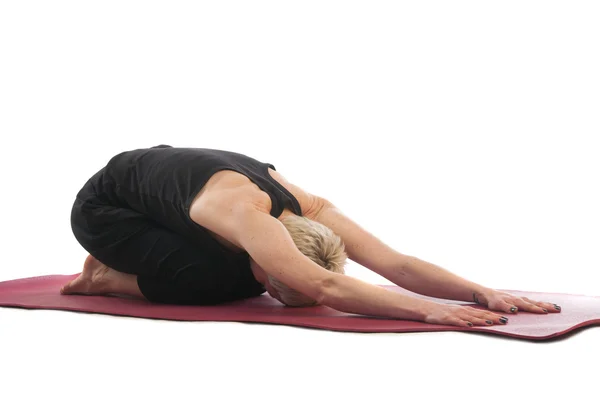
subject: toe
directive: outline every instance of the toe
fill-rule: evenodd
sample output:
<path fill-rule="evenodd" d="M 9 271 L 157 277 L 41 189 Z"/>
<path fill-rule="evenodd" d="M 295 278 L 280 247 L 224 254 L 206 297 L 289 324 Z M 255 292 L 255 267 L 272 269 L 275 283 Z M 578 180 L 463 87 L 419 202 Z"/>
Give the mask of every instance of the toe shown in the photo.
<path fill-rule="evenodd" d="M 80 276 L 78 276 L 78 277 L 70 281 L 64 285 L 61 289 L 61 294 L 74 294 L 79 293 L 83 291 L 85 286 L 85 280 Z"/>
<path fill-rule="evenodd" d="M 62 294 L 68 294 L 71 292 L 72 288 L 71 289 L 72 284 L 72 280 L 71 282 L 69 282 L 63 286 L 61 287 L 60 292 Z"/>

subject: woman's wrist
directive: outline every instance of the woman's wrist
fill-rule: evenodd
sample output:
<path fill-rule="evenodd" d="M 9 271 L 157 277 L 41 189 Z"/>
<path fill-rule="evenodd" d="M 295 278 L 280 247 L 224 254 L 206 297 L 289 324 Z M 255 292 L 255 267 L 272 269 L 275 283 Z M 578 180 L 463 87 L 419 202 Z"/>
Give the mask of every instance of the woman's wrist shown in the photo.
<path fill-rule="evenodd" d="M 472 301 L 478 304 L 484 305 L 488 303 L 488 298 L 493 291 L 494 293 L 494 289 L 488 288 L 481 286 L 479 286 L 473 289 L 472 288 L 471 297 L 472 295 L 471 300 Z"/>
<path fill-rule="evenodd" d="M 417 320 L 424 322 L 426 322 L 428 316 L 429 316 L 441 307 L 447 305 L 447 304 L 440 303 L 428 300 L 423 299 L 421 305 L 420 305 L 418 310 L 419 314 L 419 318 Z"/>

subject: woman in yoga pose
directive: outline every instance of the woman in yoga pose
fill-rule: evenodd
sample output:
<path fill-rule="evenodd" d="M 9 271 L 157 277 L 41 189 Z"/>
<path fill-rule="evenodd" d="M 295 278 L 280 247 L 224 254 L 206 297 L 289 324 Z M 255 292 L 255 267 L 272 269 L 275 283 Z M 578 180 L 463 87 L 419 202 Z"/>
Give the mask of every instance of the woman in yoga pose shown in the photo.
<path fill-rule="evenodd" d="M 261 295 L 266 291 L 274 298 L 289 306 L 324 305 L 344 312 L 469 327 L 508 323 L 508 319 L 489 310 L 511 313 L 521 310 L 542 314 L 561 311 L 558 305 L 515 296 L 473 283 L 435 265 L 392 249 L 346 216 L 329 201 L 309 193 L 289 182 L 270 165 L 238 153 L 200 148 L 175 148 L 166 144 L 123 152 L 115 156 L 83 186 L 76 196 L 71 215 L 71 225 L 76 238 L 89 254 L 80 275 L 60 289 L 62 294 L 121 295 L 162 303 L 209 305 Z M 347 256 L 396 284 L 419 294 L 453 300 L 476 302 L 486 309 L 439 303 L 405 295 L 344 275 L 344 266 Z"/>

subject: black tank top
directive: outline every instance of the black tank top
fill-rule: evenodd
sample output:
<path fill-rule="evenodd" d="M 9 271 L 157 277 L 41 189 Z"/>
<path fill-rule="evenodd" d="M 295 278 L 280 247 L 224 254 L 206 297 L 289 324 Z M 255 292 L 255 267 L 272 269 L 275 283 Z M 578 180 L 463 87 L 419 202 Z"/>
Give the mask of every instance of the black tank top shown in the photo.
<path fill-rule="evenodd" d="M 213 149 L 197 148 L 175 148 L 169 145 L 159 145 L 154 147 L 123 152 L 110 159 L 106 166 L 92 177 L 78 195 L 83 199 L 87 196 L 101 197 L 106 204 L 131 209 L 146 216 L 161 226 L 167 228 L 196 243 L 212 253 L 213 258 L 220 258 L 218 266 L 237 268 L 240 280 L 236 283 L 240 290 L 238 294 L 244 297 L 261 294 L 266 290 L 254 279 L 250 269 L 248 253 L 236 253 L 224 247 L 204 228 L 192 221 L 189 215 L 190 205 L 196 195 L 213 174 L 222 170 L 232 170 L 243 174 L 270 196 L 272 204 L 271 215 L 278 218 L 285 207 L 301 217 L 302 213 L 298 200 L 279 183 L 270 176 L 268 168 L 276 169 L 272 164 L 264 163 L 243 154 Z"/>
<path fill-rule="evenodd" d="M 107 164 L 105 173 L 115 184 L 115 199 L 135 210 L 168 224 L 176 216 L 187 218 L 192 200 L 213 174 L 223 170 L 232 170 L 244 175 L 270 196 L 272 204 L 271 215 L 278 218 L 285 207 L 298 215 L 302 215 L 300 205 L 294 196 L 269 175 L 268 168 L 276 170 L 272 164 L 264 163 L 243 154 L 213 149 L 197 148 L 177 148 L 167 145 L 161 145 L 150 148 L 127 151 L 114 156 Z"/>

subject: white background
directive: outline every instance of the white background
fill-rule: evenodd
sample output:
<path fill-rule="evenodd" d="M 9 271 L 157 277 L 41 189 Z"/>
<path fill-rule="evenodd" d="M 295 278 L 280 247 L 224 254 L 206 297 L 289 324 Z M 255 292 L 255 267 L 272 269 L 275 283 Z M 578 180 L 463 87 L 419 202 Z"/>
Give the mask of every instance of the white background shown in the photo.
<path fill-rule="evenodd" d="M 489 287 L 535 291 L 600 295 L 599 208 L 600 12 L 597 2 L 522 1 L 507 2 L 455 1 L 370 2 L 342 1 L 269 1 L 170 2 L 101 1 L 3 2 L 0 6 L 0 170 L 3 243 L 0 280 L 79 272 L 86 254 L 71 233 L 69 215 L 74 196 L 85 181 L 119 151 L 164 144 L 234 150 L 273 164 L 292 182 L 328 199 L 399 251 L 428 260 Z M 7 397 L 44 396 L 49 397 L 286 396 L 538 396 L 542 397 L 591 396 L 600 348 L 600 328 L 589 328 L 561 341 L 540 344 L 467 333 L 361 334 L 230 323 L 179 323 L 60 312 L 0 309 L 0 395 Z M 388 282 L 350 262 L 347 273 L 374 283 Z"/>

